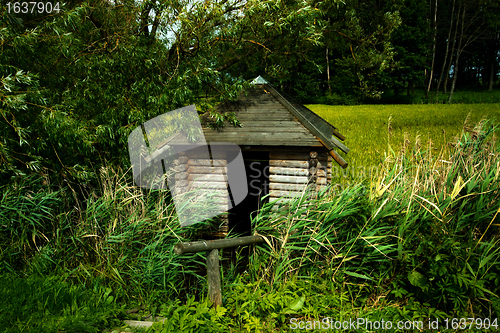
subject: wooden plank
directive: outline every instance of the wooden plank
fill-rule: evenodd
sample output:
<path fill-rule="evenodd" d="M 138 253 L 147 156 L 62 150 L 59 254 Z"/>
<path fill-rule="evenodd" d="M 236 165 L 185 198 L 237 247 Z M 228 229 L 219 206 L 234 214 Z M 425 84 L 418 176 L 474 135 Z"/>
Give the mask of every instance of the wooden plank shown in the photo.
<path fill-rule="evenodd" d="M 326 178 L 324 178 L 320 177 L 322 178 L 317 178 L 316 183 L 318 185 L 326 185 L 328 183 Z"/>
<path fill-rule="evenodd" d="M 316 193 L 313 191 L 308 192 L 292 191 L 285 191 L 271 190 L 273 191 L 269 191 L 269 196 L 272 198 L 278 198 L 293 199 L 302 198 L 302 197 L 306 198 L 310 198 L 313 193 Z"/>
<path fill-rule="evenodd" d="M 232 238 L 213 240 L 195 241 L 191 242 L 177 243 L 174 247 L 174 254 L 180 255 L 186 253 L 195 253 L 205 251 L 209 251 L 215 249 L 229 248 L 233 247 L 244 246 L 255 244 L 264 243 L 264 239 L 260 236 L 245 236 L 241 237 Z"/>
<path fill-rule="evenodd" d="M 245 127 L 239 128 L 224 128 L 218 133 L 222 134 L 233 135 L 237 134 L 242 135 L 250 135 L 253 133 L 269 133 L 276 136 L 279 132 L 282 135 L 289 135 L 298 133 L 302 135 L 312 135 L 305 128 L 301 127 L 286 127 L 286 128 L 274 126 L 275 127 L 249 127 L 244 124 Z"/>
<path fill-rule="evenodd" d="M 283 127 L 287 128 L 292 127 L 294 128 L 298 126 L 304 126 L 299 122 L 295 120 L 291 121 L 286 120 L 268 121 L 262 121 L 246 120 L 243 128 L 254 127 L 258 128 L 263 127 Z"/>
<path fill-rule="evenodd" d="M 172 169 L 173 172 L 182 172 L 187 170 L 187 164 L 179 164 L 175 166 Z"/>
<path fill-rule="evenodd" d="M 179 173 L 175 173 L 174 179 L 176 180 L 180 180 L 185 179 L 188 177 L 188 172 L 177 172 Z"/>
<path fill-rule="evenodd" d="M 318 169 L 316 175 L 319 177 L 326 177 L 327 172 L 323 169 Z"/>
<path fill-rule="evenodd" d="M 277 183 L 271 183 L 269 184 L 269 188 L 270 190 L 291 191 L 303 191 L 307 189 L 314 189 L 316 185 L 312 184 L 297 184 Z"/>
<path fill-rule="evenodd" d="M 227 182 L 218 182 L 214 181 L 210 182 L 211 181 L 206 182 L 198 181 L 193 181 L 190 185 L 191 188 L 194 189 L 200 188 L 207 189 L 223 189 L 227 188 Z"/>
<path fill-rule="evenodd" d="M 191 166 L 188 168 L 188 172 L 194 174 L 205 174 L 209 173 L 226 174 L 227 172 L 227 167 L 216 167 L 198 166 Z"/>
<path fill-rule="evenodd" d="M 287 160 L 273 159 L 269 160 L 269 166 L 283 167 L 302 168 L 306 168 L 308 167 L 308 163 L 307 161 L 299 160 Z"/>
<path fill-rule="evenodd" d="M 223 136 L 219 137 L 212 137 L 206 136 L 206 141 L 210 142 L 223 140 L 232 142 L 239 145 L 258 146 L 258 145 L 281 146 L 296 147 L 300 146 L 305 147 L 317 147 L 319 148 L 323 146 L 320 142 L 313 138 L 305 140 L 299 139 L 288 139 L 284 140 L 278 139 L 261 139 L 257 138 L 243 139 L 235 137 L 236 138 L 227 138 Z"/>
<path fill-rule="evenodd" d="M 217 160 L 199 159 L 188 159 L 190 160 L 186 163 L 190 166 L 194 165 L 199 166 L 209 166 L 220 167 L 227 166 L 227 161 L 225 160 Z"/>
<path fill-rule="evenodd" d="M 329 153 L 333 158 L 340 166 L 341 168 L 345 169 L 348 165 L 348 164 L 338 153 L 333 150 L 332 149 Z"/>
<path fill-rule="evenodd" d="M 178 180 L 180 181 L 176 181 L 175 184 L 176 187 L 184 187 L 189 185 L 188 181 L 186 180 Z"/>
<path fill-rule="evenodd" d="M 184 164 L 188 162 L 188 157 L 186 156 L 180 156 L 179 158 L 174 160 L 174 164 L 177 165 L 179 165 Z"/>
<path fill-rule="evenodd" d="M 304 176 L 306 177 L 296 176 L 290 176 L 274 175 L 270 175 L 269 178 L 270 182 L 285 183 L 299 184 L 303 184 L 308 183 L 308 178 L 310 177 Z"/>
<path fill-rule="evenodd" d="M 227 175 L 211 174 L 190 174 L 189 173 L 188 180 L 193 181 L 210 181 L 223 182 L 227 181 Z"/>
<path fill-rule="evenodd" d="M 274 190 L 270 190 L 268 194 L 272 197 L 300 197 L 306 194 L 302 191 L 288 191 Z"/>
<path fill-rule="evenodd" d="M 217 137 L 222 137 L 246 139 L 250 138 L 267 139 L 280 139 L 284 140 L 291 139 L 304 139 L 315 138 L 313 135 L 307 132 L 292 132 L 288 133 L 270 132 L 256 132 L 252 131 L 248 132 L 241 132 L 236 130 L 233 132 L 228 132 L 206 133 L 206 137 L 207 136 L 217 135 Z"/>
<path fill-rule="evenodd" d="M 277 167 L 270 167 L 269 169 L 269 173 L 275 175 L 284 175 L 301 176 L 305 176 L 309 175 L 309 171 L 308 169 L 300 168 Z"/>

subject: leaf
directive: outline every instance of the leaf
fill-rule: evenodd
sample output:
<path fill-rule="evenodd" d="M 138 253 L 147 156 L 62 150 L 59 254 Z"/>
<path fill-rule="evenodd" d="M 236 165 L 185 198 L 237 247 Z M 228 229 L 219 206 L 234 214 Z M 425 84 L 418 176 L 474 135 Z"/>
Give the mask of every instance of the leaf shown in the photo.
<path fill-rule="evenodd" d="M 454 186 L 454 188 L 451 194 L 451 199 L 453 200 L 459 193 L 464 186 L 464 184 L 463 180 L 461 176 L 458 176 L 458 178 Z"/>
<path fill-rule="evenodd" d="M 296 311 L 300 310 L 303 306 L 305 301 L 305 296 L 302 296 L 298 298 L 290 304 L 290 309 Z"/>
<path fill-rule="evenodd" d="M 428 285 L 428 281 L 426 277 L 424 275 L 417 271 L 411 271 L 410 273 L 409 271 L 408 278 L 409 282 L 414 286 L 420 287 L 422 289 L 426 288 Z"/>
<path fill-rule="evenodd" d="M 351 276 L 364 279 L 369 280 L 374 280 L 371 277 L 361 274 L 353 272 L 347 271 L 344 272 L 344 273 Z"/>

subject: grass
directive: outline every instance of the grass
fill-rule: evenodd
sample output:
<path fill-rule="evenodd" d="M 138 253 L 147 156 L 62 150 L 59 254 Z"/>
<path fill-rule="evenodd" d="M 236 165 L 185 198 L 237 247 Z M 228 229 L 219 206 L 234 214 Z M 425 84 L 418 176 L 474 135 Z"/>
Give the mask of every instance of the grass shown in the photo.
<path fill-rule="evenodd" d="M 349 164 L 347 171 L 352 179 L 364 179 L 374 175 L 376 171 L 387 157 L 386 153 L 392 149 L 399 149 L 404 142 L 406 147 L 420 146 L 424 149 L 431 149 L 434 153 L 438 153 L 459 135 L 464 125 L 465 120 L 469 117 L 469 123 L 476 123 L 483 118 L 500 120 L 500 103 L 494 104 L 477 104 L 473 105 L 459 104 L 386 105 L 335 106 L 321 105 L 306 105 L 313 111 L 335 126 L 346 137 L 345 144 L 352 150 L 344 157 Z M 340 170 L 336 170 L 339 175 Z"/>
<path fill-rule="evenodd" d="M 372 320 L 420 320 L 427 323 L 429 318 L 477 317 L 494 319 L 500 316 L 500 236 L 498 219 L 500 195 L 500 150 L 491 121 L 473 126 L 472 120 L 496 115 L 498 105 L 492 105 L 471 113 L 471 121 L 464 125 L 470 106 L 461 110 L 460 105 L 418 106 L 325 107 L 318 105 L 316 111 L 335 124 L 348 139 L 350 170 L 366 165 L 376 166 L 370 183 L 361 181 L 369 177 L 351 171 L 346 176 L 351 183 L 337 194 L 325 193 L 316 198 L 294 202 L 291 206 L 275 211 L 269 203 L 253 219 L 254 233 L 266 236 L 267 243 L 252 248 L 249 257 L 236 253 L 234 261 L 225 260 L 222 267 L 224 307 L 214 310 L 208 303 L 204 253 L 175 256 L 172 249 L 178 242 L 200 238 L 206 223 L 181 228 L 167 192 L 141 190 L 131 183 L 129 172 L 107 168 L 100 169 L 100 187 L 92 190 L 86 198 L 70 206 L 67 199 L 72 193 L 71 188 L 54 188 L 40 176 L 26 177 L 0 189 L 0 299 L 10 299 L 0 305 L 0 332 L 106 332 L 120 325 L 122 319 L 133 319 L 126 309 L 142 307 L 141 313 L 167 317 L 165 323 L 155 325 L 151 332 L 289 332 L 291 318 L 309 321 L 329 317 L 336 319 L 366 317 Z M 420 132 L 422 138 L 418 146 L 411 137 Z M 424 134 L 434 142 L 428 150 Z"/>

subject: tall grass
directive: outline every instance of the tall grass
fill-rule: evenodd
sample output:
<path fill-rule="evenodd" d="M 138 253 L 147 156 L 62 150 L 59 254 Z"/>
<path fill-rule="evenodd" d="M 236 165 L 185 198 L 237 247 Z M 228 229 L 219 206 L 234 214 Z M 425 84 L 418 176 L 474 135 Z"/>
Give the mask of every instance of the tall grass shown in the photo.
<path fill-rule="evenodd" d="M 100 187 L 67 211 L 69 189 L 54 189 L 44 183 L 44 177 L 25 178 L 0 189 L 1 267 L 5 273 L 0 280 L 2 296 L 23 300 L 20 294 L 32 292 L 37 301 L 26 303 L 28 315 L 18 314 L 5 304 L 0 313 L 10 313 L 9 323 L 17 322 L 20 329 L 55 313 L 70 327 L 84 321 L 85 302 L 97 302 L 97 312 L 111 318 L 124 317 L 123 311 L 116 310 L 119 304 L 141 304 L 172 318 L 168 324 L 181 329 L 188 318 L 199 320 L 195 326 L 215 320 L 213 328 L 238 327 L 233 331 L 279 331 L 291 315 L 315 317 L 333 315 L 341 317 L 365 314 L 397 318 L 462 317 L 469 316 L 494 318 L 500 314 L 500 256 L 498 222 L 500 191 L 500 150 L 493 121 L 480 121 L 475 127 L 468 119 L 459 138 L 437 150 L 432 143 L 409 144 L 410 136 L 398 144 L 390 141 L 395 125 L 387 123 L 380 135 L 389 138 L 384 159 L 369 181 L 360 181 L 343 189 L 333 188 L 313 198 L 305 197 L 277 210 L 269 202 L 253 218 L 253 232 L 265 237 L 267 243 L 252 248 L 248 259 L 240 251 L 235 259 L 249 264 L 243 267 L 223 260 L 223 301 L 234 312 L 224 315 L 226 310 L 208 310 L 204 253 L 175 256 L 172 250 L 177 242 L 200 238 L 211 221 L 181 228 L 167 191 L 147 191 L 133 186 L 129 173 L 107 168 L 100 169 Z M 97 316 L 83 331 L 94 331 L 106 325 L 107 319 Z M 45 294 L 44 289 L 55 274 L 55 287 Z M 53 331 L 62 328 L 53 317 L 50 326 Z M 35 284 L 28 288 L 21 287 L 25 281 Z M 95 293 L 84 293 L 87 287 L 95 288 Z M 17 291 L 10 292 L 6 284 L 12 284 Z M 78 304 L 79 293 L 86 301 Z M 104 310 L 107 303 L 112 311 Z"/>
<path fill-rule="evenodd" d="M 345 170 L 335 170 L 338 175 L 343 174 L 354 179 L 369 179 L 385 160 L 389 147 L 401 147 L 404 141 L 407 147 L 419 146 L 423 147 L 432 142 L 431 148 L 434 154 L 438 153 L 451 142 L 456 141 L 456 137 L 462 129 L 463 121 L 469 116 L 471 122 L 476 123 L 485 117 L 496 121 L 500 120 L 500 104 L 477 104 L 473 105 L 461 104 L 444 105 L 440 104 L 412 105 L 370 105 L 346 106 L 308 105 L 310 109 L 338 128 L 341 133 L 346 137 L 345 143 L 351 150 L 345 157 L 350 166 Z"/>
<path fill-rule="evenodd" d="M 500 314 L 500 283 L 498 265 L 500 258 L 498 224 L 495 220 L 500 209 L 499 146 L 494 133 L 496 129 L 490 122 L 483 121 L 473 128 L 465 126 L 465 131 L 448 153 L 434 154 L 424 147 L 413 147 L 409 155 L 405 146 L 387 158 L 379 174 L 378 181 L 371 186 L 360 184 L 353 186 L 336 196 L 325 194 L 315 200 L 297 201 L 286 211 L 273 212 L 268 205 L 254 220 L 255 232 L 266 237 L 269 247 L 262 247 L 255 251 L 252 260 L 255 278 L 274 284 L 295 277 L 324 275 L 336 280 L 379 286 L 384 296 L 403 301 L 414 299 L 426 304 L 437 313 L 471 313 L 477 315 Z M 451 156 L 446 161 L 442 156 Z"/>

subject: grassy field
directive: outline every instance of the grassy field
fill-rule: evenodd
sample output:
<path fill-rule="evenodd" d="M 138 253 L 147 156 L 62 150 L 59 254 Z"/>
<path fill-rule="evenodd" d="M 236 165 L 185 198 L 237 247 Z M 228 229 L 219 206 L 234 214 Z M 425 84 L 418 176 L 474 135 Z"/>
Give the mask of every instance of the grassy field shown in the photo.
<path fill-rule="evenodd" d="M 100 169 L 100 187 L 93 189 L 88 198 L 74 203 L 68 200 L 72 189 L 46 185 L 41 176 L 22 177 L 0 189 L 0 298 L 0 303 L 0 332 L 13 333 L 24 332 L 145 332 L 127 327 L 122 320 L 141 320 L 157 316 L 167 319 L 155 325 L 147 332 L 169 333 L 174 332 L 295 332 L 294 322 L 308 323 L 328 318 L 340 321 L 362 318 L 372 321 L 423 323 L 407 332 L 426 331 L 430 320 L 440 320 L 442 332 L 457 331 L 443 328 L 444 321 L 453 318 L 488 318 L 497 330 L 500 313 L 500 208 L 500 145 L 490 143 L 494 134 L 488 122 L 476 127 L 474 122 L 485 116 L 497 117 L 499 104 L 466 106 L 458 105 L 328 107 L 316 104 L 310 107 L 337 126 L 346 137 L 351 151 L 346 157 L 350 164 L 346 178 L 350 186 L 338 194 L 324 193 L 317 198 L 293 202 L 287 209 L 273 210 L 273 203 L 267 203 L 252 220 L 253 232 L 266 237 L 267 243 L 256 246 L 247 255 L 241 249 L 231 255 L 225 248 L 221 253 L 223 307 L 213 309 L 207 300 L 206 253 L 175 255 L 173 249 L 178 242 L 198 239 L 209 221 L 181 228 L 168 192 L 142 190 L 132 184 L 130 172 L 106 168 Z M 439 149 L 461 132 L 469 110 L 471 114 L 469 129 L 460 135 L 460 144 L 451 147 L 448 162 L 439 153 Z M 365 165 L 378 167 L 377 180 L 370 189 L 359 181 Z M 421 149 L 409 149 L 401 154 L 405 131 L 413 146 L 417 134 L 421 135 Z M 434 142 L 432 154 L 424 151 L 429 138 Z M 374 332 L 372 328 L 362 326 L 352 332 Z"/>
<path fill-rule="evenodd" d="M 425 150 L 431 148 L 434 153 L 438 153 L 457 137 L 461 134 L 468 115 L 470 119 L 469 124 L 477 123 L 481 118 L 500 120 L 500 103 L 492 103 L 490 104 L 432 104 L 410 105 L 370 105 L 348 106 L 308 105 L 306 106 L 335 126 L 346 137 L 345 144 L 352 150 L 346 155 L 341 153 L 349 164 L 347 172 L 355 179 L 369 177 L 380 165 L 385 160 L 387 153 L 391 149 L 397 152 L 402 148 L 404 143 L 410 148 L 416 147 Z"/>

